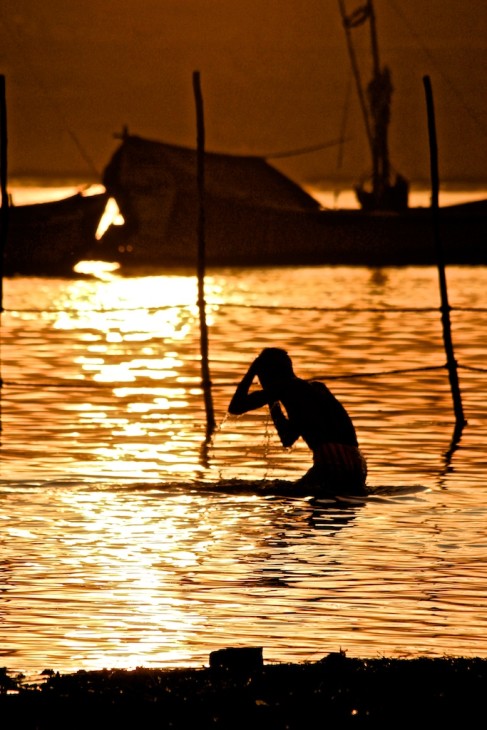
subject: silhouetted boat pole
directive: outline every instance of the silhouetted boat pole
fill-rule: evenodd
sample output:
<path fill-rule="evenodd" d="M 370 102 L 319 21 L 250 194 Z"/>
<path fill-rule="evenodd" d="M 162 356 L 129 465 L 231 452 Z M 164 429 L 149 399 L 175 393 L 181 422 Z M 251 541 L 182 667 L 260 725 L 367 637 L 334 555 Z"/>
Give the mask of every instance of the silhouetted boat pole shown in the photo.
<path fill-rule="evenodd" d="M 210 439 L 215 427 L 215 421 L 211 390 L 211 384 L 208 357 L 208 332 L 206 320 L 204 288 L 206 257 L 205 222 L 205 203 L 204 199 L 205 193 L 204 165 L 205 159 L 205 135 L 203 105 L 200 83 L 200 74 L 196 70 L 193 74 L 193 85 L 196 109 L 197 131 L 197 181 L 199 205 L 197 230 L 198 240 L 197 274 L 198 280 L 198 304 L 200 320 L 200 340 L 202 384 L 204 395 L 207 422 L 206 427 L 206 438 Z"/>
<path fill-rule="evenodd" d="M 0 74 L 0 179 L 1 201 L 0 243 L 0 314 L 3 310 L 3 268 L 4 252 L 6 244 L 8 225 L 8 204 L 9 206 L 7 187 L 7 124 L 6 101 L 6 91 L 5 76 Z"/>
<path fill-rule="evenodd" d="M 451 309 L 448 300 L 447 288 L 445 272 L 445 261 L 439 226 L 439 184 L 438 161 L 435 118 L 432 89 L 429 76 L 424 76 L 423 80 L 425 91 L 427 108 L 430 154 L 431 182 L 431 205 L 434 235 L 436 249 L 441 297 L 441 310 L 443 329 L 443 336 L 447 358 L 447 363 L 456 419 L 456 429 L 461 430 L 466 423 L 464 415 L 459 385 L 457 363 L 455 359 L 451 333 L 450 313 Z"/>
<path fill-rule="evenodd" d="M 7 124 L 6 101 L 6 91 L 5 76 L 0 74 L 0 190 L 1 198 L 0 221 L 0 328 L 3 309 L 3 264 L 8 228 L 8 208 L 9 204 L 7 186 Z M 1 349 L 0 352 L 0 433 L 2 429 L 1 395 L 3 383 L 1 371 Z"/>

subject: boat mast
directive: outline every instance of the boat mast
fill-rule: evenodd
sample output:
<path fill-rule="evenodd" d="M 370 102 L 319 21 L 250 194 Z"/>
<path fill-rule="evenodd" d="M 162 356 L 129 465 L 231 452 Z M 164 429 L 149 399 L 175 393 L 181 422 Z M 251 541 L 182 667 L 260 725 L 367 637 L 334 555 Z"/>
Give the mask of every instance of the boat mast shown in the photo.
<path fill-rule="evenodd" d="M 373 155 L 373 144 L 369 116 L 366 99 L 361 80 L 360 72 L 354 47 L 352 40 L 351 29 L 357 25 L 363 22 L 360 14 L 358 21 L 356 16 L 363 9 L 359 8 L 349 16 L 347 16 L 345 5 L 345 0 L 338 0 L 344 28 L 353 72 L 356 84 L 359 101 L 363 116 L 368 141 Z"/>
<path fill-rule="evenodd" d="M 369 101 L 373 123 L 373 192 L 375 204 L 380 207 L 385 193 L 390 186 L 390 171 L 388 145 L 388 130 L 390 119 L 390 105 L 392 93 L 392 87 L 390 71 L 388 67 L 381 69 L 379 55 L 375 17 L 372 0 L 367 0 L 366 4 L 369 20 L 373 65 L 373 74 L 372 79 L 368 86 Z"/>
<path fill-rule="evenodd" d="M 372 177 L 372 192 L 367 195 L 364 191 L 358 190 L 359 199 L 366 207 L 377 208 L 389 207 L 387 200 L 390 196 L 390 169 L 388 145 L 388 132 L 392 91 L 391 75 L 388 67 L 381 68 L 374 9 L 372 0 L 368 0 L 347 15 L 345 0 L 338 0 L 342 20 L 345 31 L 352 68 L 355 77 L 359 99 L 364 119 L 366 132 L 371 152 L 373 168 Z M 361 80 L 360 72 L 352 40 L 352 29 L 369 22 L 372 59 L 372 78 L 368 85 L 365 94 Z"/>

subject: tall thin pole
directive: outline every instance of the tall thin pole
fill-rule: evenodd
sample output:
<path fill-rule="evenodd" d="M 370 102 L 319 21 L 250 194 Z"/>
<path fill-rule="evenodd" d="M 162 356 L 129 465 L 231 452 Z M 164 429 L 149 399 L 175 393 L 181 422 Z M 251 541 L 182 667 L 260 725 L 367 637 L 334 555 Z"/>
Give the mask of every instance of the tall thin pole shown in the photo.
<path fill-rule="evenodd" d="M 193 76 L 193 86 L 196 110 L 197 132 L 197 182 L 199 206 L 197 231 L 198 241 L 197 273 L 198 283 L 198 304 L 200 320 L 200 339 L 202 383 L 207 421 L 206 428 L 206 436 L 208 441 L 215 428 L 215 421 L 211 390 L 211 383 L 208 358 L 208 330 L 206 321 L 204 288 L 206 259 L 205 214 L 205 136 L 203 103 L 199 71 L 194 71 Z"/>
<path fill-rule="evenodd" d="M 6 99 L 6 89 L 5 76 L 0 74 L 0 191 L 1 197 L 0 220 L 0 328 L 3 309 L 3 271 L 4 253 L 7 239 L 8 227 L 8 210 L 9 204 L 7 186 L 7 122 Z M 1 369 L 1 362 L 2 354 L 0 349 L 0 433 L 3 428 L 2 423 L 1 396 L 3 387 L 3 383 Z M 1 349 L 1 335 L 0 337 L 0 347 Z"/>
<path fill-rule="evenodd" d="M 434 235 L 436 249 L 441 299 L 441 310 L 444 344 L 447 357 L 447 363 L 457 429 L 461 430 L 466 423 L 463 410 L 458 378 L 457 363 L 455 359 L 451 332 L 450 313 L 451 309 L 449 305 L 445 271 L 445 260 L 439 225 L 439 183 L 438 160 L 435 117 L 432 88 L 429 76 L 424 76 L 423 80 L 426 98 L 430 153 L 431 181 L 431 205 Z"/>
<path fill-rule="evenodd" d="M 7 122 L 6 99 L 6 91 L 5 76 L 0 74 L 0 191 L 1 195 L 0 248 L 0 314 L 3 310 L 3 264 L 8 228 L 8 210 L 9 204 L 7 186 Z"/>

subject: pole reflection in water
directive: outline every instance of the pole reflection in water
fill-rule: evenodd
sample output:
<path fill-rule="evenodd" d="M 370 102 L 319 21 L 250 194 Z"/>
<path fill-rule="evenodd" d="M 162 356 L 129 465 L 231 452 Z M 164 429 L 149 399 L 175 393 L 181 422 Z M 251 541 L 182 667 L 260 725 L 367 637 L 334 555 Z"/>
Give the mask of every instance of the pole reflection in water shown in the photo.
<path fill-rule="evenodd" d="M 106 271 L 103 279 L 57 280 L 12 278 L 5 282 L 5 312 L 2 318 L 3 422 L 0 485 L 2 500 L 1 567 L 4 589 L 1 600 L 3 662 L 9 669 L 35 673 L 49 666 L 61 671 L 109 666 L 202 666 L 211 650 L 229 645 L 263 645 L 266 661 L 309 661 L 341 648 L 352 656 L 487 656 L 485 443 L 486 439 L 486 270 L 458 267 L 448 271 L 452 327 L 467 425 L 452 441 L 454 422 L 442 338 L 436 270 L 428 269 L 320 268 L 210 271 L 206 283 L 210 362 L 217 429 L 210 444 L 205 444 L 206 423 L 201 381 L 196 278 L 185 274 L 123 278 Z M 232 391 L 251 359 L 266 345 L 287 348 L 300 374 L 325 381 L 350 411 L 369 465 L 370 496 L 364 504 L 338 504 L 263 494 L 261 480 L 295 480 L 309 467 L 309 453 L 302 443 L 283 451 L 264 410 L 236 418 L 225 415 Z"/>

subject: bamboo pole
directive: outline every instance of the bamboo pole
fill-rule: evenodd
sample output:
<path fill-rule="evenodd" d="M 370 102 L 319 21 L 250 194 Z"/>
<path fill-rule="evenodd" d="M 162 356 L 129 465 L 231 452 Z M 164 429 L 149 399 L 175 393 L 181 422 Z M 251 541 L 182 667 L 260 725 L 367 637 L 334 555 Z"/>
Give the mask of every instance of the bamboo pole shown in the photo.
<path fill-rule="evenodd" d="M 6 243 L 8 227 L 8 208 L 9 204 L 7 186 L 7 124 L 6 101 L 6 91 L 5 76 L 0 74 L 0 183 L 1 203 L 0 244 L 0 314 L 3 310 L 3 268 L 4 254 Z"/>
<path fill-rule="evenodd" d="M 206 259 L 205 216 L 205 171 L 204 167 L 205 157 L 205 135 L 203 105 L 199 71 L 194 71 L 193 76 L 193 86 L 196 110 L 197 132 L 197 181 L 199 208 L 197 229 L 198 241 L 197 273 L 198 281 L 198 303 L 200 322 L 200 343 L 202 384 L 206 414 L 206 440 L 209 441 L 215 428 L 215 421 L 211 389 L 211 383 L 208 358 L 208 330 L 206 321 L 204 288 Z"/>
<path fill-rule="evenodd" d="M 3 276 L 4 270 L 3 265 L 8 229 L 8 210 L 9 204 L 7 186 L 7 123 L 6 100 L 6 89 L 5 76 L 0 74 L 0 193 L 1 197 L 0 220 L 0 329 L 3 310 Z M 2 354 L 0 349 L 0 432 L 3 430 L 1 394 L 3 389 L 3 382 L 1 368 L 1 362 Z M 0 346 L 1 348 L 1 336 L 0 338 Z"/>
<path fill-rule="evenodd" d="M 457 363 L 455 359 L 451 332 L 450 313 L 451 309 L 448 298 L 445 270 L 445 260 L 439 225 L 439 181 L 437 143 L 434 106 L 431 82 L 429 76 L 424 76 L 423 80 L 426 98 L 430 153 L 431 183 L 431 205 L 434 235 L 436 249 L 441 299 L 441 313 L 443 329 L 443 336 L 445 348 L 456 423 L 456 433 L 460 433 L 466 423 L 464 415 L 458 378 Z"/>

